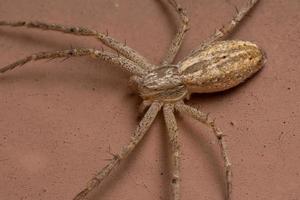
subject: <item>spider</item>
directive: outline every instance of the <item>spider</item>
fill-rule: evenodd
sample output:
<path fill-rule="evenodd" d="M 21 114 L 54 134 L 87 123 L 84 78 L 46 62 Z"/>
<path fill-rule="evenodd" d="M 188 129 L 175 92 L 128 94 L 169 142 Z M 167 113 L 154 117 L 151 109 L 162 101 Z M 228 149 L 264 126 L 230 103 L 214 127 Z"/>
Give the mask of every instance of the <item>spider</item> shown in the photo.
<path fill-rule="evenodd" d="M 250 42 L 234 40 L 224 40 L 237 26 L 259 0 L 248 0 L 246 5 L 238 11 L 230 22 L 218 30 L 202 43 L 186 57 L 176 64 L 172 64 L 180 48 L 184 37 L 189 28 L 187 12 L 174 0 L 168 0 L 168 4 L 174 9 L 180 20 L 180 25 L 171 43 L 166 56 L 160 65 L 153 65 L 137 52 L 128 46 L 103 33 L 83 27 L 69 27 L 57 24 L 38 22 L 14 21 L 16 22 L 0 21 L 0 26 L 24 27 L 55 31 L 81 36 L 89 36 L 101 41 L 105 45 L 117 52 L 117 54 L 111 52 L 89 48 L 74 48 L 66 50 L 51 52 L 41 52 L 28 56 L 0 69 L 1 74 L 30 62 L 44 59 L 67 58 L 79 56 L 89 56 L 100 59 L 119 66 L 130 74 L 129 84 L 143 100 L 140 108 L 141 112 L 145 113 L 133 134 L 128 145 L 124 146 L 119 154 L 114 154 L 109 163 L 92 178 L 84 189 L 75 196 L 73 200 L 81 200 L 86 199 L 88 194 L 103 182 L 115 167 L 130 154 L 144 137 L 160 110 L 162 110 L 166 125 L 171 152 L 170 156 L 172 164 L 170 182 L 171 200 L 180 200 L 180 148 L 178 140 L 178 129 L 174 113 L 176 111 L 189 116 L 203 123 L 212 129 L 212 131 L 217 139 L 224 162 L 226 186 L 225 200 L 230 200 L 232 195 L 232 171 L 222 131 L 216 127 L 215 122 L 205 113 L 184 103 L 184 100 L 189 98 L 192 93 L 209 93 L 223 91 L 238 85 L 262 68 L 266 60 L 264 53 L 258 46 Z"/>

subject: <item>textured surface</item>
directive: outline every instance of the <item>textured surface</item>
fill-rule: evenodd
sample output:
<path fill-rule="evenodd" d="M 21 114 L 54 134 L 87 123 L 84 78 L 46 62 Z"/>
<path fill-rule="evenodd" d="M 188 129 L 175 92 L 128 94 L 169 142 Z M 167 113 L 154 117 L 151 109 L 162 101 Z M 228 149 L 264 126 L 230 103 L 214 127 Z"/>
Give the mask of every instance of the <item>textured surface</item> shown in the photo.
<path fill-rule="evenodd" d="M 114 66 L 86 58 L 77 58 L 61 62 L 57 61 L 32 63 L 0 77 L 0 172 L 1 176 L 0 187 L 1 199 L 15 200 L 20 199 L 44 200 L 51 199 L 70 199 L 81 189 L 97 170 L 105 165 L 111 156 L 107 151 L 115 152 L 128 142 L 136 124 L 138 98 L 130 95 L 130 91 L 126 84 L 127 76 Z M 192 96 L 190 103 L 197 106 L 216 117 L 219 125 L 228 136 L 227 140 L 234 171 L 234 199 L 296 199 L 300 197 L 299 191 L 300 139 L 296 132 L 299 128 L 300 94 L 299 88 L 300 38 L 299 15 L 300 5 L 299 1 L 262 0 L 256 8 L 235 33 L 232 38 L 253 41 L 267 52 L 268 61 L 266 67 L 256 76 L 237 88 L 224 93 Z M 108 31 L 110 35 L 123 41 L 157 64 L 162 59 L 175 28 L 171 17 L 157 1 L 147 0 L 100 1 L 94 0 L 84 1 L 13 1 L 1 0 L 0 19 L 9 19 L 40 20 L 65 24 L 84 25 L 104 32 Z M 166 147 L 163 120 L 159 118 L 140 147 L 113 175 L 98 192 L 102 194 L 102 199 L 109 200 L 120 198 L 125 199 L 167 199 L 167 178 Z M 180 138 L 183 151 L 182 172 L 182 199 L 222 199 L 224 193 L 221 162 L 216 141 L 211 133 L 203 126 L 185 117 L 181 117 L 178 122 Z M 102 47 L 93 39 L 66 36 L 56 33 L 20 29 L 0 28 L 0 63 L 2 67 L 19 58 L 38 51 L 63 49 L 72 47 Z M 191 27 L 179 57 L 183 57 L 217 28 L 229 21 L 235 8 L 225 0 L 205 1 L 188 0 L 180 2 L 187 8 L 191 21 Z M 231 0 L 230 3 L 241 6 L 243 1 L 239 0 Z"/>

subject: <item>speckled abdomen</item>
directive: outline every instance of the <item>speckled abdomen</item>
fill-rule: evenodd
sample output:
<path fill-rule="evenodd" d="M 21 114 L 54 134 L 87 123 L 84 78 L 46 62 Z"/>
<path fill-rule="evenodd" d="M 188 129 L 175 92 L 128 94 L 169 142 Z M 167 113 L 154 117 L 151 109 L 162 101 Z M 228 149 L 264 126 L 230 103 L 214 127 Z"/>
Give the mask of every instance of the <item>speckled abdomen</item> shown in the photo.
<path fill-rule="evenodd" d="M 265 57 L 261 49 L 256 45 L 250 42 L 229 40 L 230 41 L 224 41 L 216 42 L 210 45 L 206 46 L 201 50 L 192 54 L 192 56 L 184 60 L 179 63 L 179 72 L 184 83 L 191 93 L 206 93 L 222 91 L 233 87 L 239 84 L 259 70 L 265 62 Z"/>

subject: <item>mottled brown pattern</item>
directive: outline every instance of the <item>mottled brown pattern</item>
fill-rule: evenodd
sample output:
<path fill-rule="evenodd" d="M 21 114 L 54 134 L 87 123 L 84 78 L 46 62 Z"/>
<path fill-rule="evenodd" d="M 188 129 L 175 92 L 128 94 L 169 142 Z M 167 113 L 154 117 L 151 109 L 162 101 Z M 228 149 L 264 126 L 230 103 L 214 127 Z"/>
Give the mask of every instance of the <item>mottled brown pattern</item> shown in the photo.
<path fill-rule="evenodd" d="M 220 42 L 216 42 L 204 48 L 196 54 L 195 54 L 188 59 L 179 63 L 179 69 L 182 75 L 182 79 L 190 93 L 196 92 L 197 93 L 202 93 L 222 91 L 235 86 L 242 82 L 260 69 L 261 69 L 266 60 L 262 51 L 253 43 L 242 41 L 222 41 Z"/>

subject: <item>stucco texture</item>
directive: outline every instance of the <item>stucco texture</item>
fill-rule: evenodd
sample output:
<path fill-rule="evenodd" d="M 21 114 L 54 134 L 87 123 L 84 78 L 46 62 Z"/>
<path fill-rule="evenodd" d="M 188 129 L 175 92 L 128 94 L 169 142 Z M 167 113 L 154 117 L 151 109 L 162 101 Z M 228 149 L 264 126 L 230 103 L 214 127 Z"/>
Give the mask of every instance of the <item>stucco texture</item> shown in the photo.
<path fill-rule="evenodd" d="M 94 174 L 108 163 L 112 153 L 118 152 L 128 141 L 138 122 L 138 114 L 137 109 L 141 99 L 132 93 L 127 85 L 128 75 L 117 67 L 98 60 L 87 58 L 74 58 L 63 61 L 58 60 L 31 62 L 13 71 L 0 75 L 0 200 L 71 200 L 85 185 Z M 262 71 L 242 85 L 228 91 L 209 95 L 194 95 L 187 103 L 211 114 L 225 134 L 233 171 L 233 200 L 300 200 L 300 134 L 300 108 L 300 0 L 262 0 L 234 33 L 231 38 L 252 41 L 258 45 L 266 52 L 268 59 Z M 50 0 L 1 0 L 0 9 L 0 20 L 34 20 L 71 25 L 79 25 L 105 32 L 135 49 L 154 63 L 158 64 L 164 55 L 176 28 L 176 16 L 163 1 L 153 0 L 138 1 L 134 0 Z M 99 189 L 91 195 L 90 200 L 169 199 L 167 147 L 165 126 L 161 114 L 147 135 L 130 157 L 118 167 Z M 186 116 L 176 115 L 178 120 L 182 153 L 182 200 L 223 200 L 225 191 L 224 184 L 222 161 L 217 143 L 211 131 L 204 126 Z M 0 66 L 4 66 L 18 59 L 39 51 L 52 51 L 80 47 L 102 48 L 103 44 L 91 38 L 72 36 L 59 33 L 18 28 L 0 27 Z M 187 34 L 181 50 L 176 60 L 180 60 L 218 28 L 230 21 L 235 11 L 235 4 L 239 9 L 247 0 L 181 0 L 180 3 L 188 10 L 191 28 Z"/>

